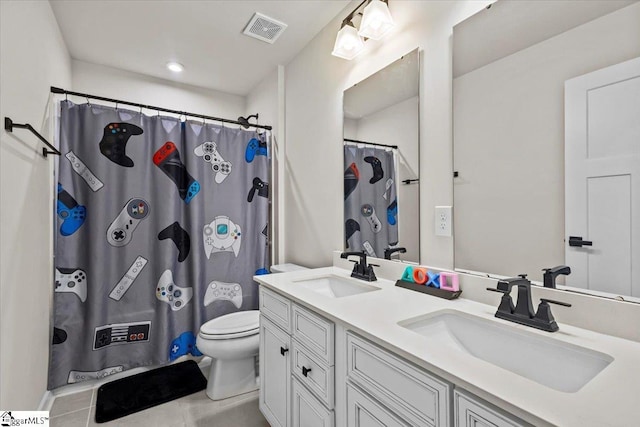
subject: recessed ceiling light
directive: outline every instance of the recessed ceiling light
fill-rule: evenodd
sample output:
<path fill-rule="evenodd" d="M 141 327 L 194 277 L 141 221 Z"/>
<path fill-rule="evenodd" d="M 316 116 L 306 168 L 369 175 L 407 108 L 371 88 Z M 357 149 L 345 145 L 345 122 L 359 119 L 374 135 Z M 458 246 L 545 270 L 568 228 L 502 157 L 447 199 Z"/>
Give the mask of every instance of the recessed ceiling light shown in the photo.
<path fill-rule="evenodd" d="M 184 70 L 184 66 L 181 64 L 177 62 L 168 62 L 166 65 L 166 66 L 170 71 L 178 73 L 183 71 Z"/>

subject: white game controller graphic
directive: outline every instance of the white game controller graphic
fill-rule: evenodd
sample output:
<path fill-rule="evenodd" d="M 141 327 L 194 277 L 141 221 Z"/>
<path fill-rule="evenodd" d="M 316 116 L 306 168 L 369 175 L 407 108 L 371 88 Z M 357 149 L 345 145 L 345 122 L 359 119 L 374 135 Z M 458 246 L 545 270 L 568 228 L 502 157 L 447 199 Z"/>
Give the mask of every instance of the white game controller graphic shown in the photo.
<path fill-rule="evenodd" d="M 124 367 L 120 365 L 116 366 L 110 367 L 97 371 L 70 371 L 67 384 L 71 384 L 83 381 L 94 379 L 100 379 L 123 371 Z"/>
<path fill-rule="evenodd" d="M 394 182 L 394 180 L 390 178 L 388 179 L 387 180 L 385 186 L 385 192 L 384 192 L 382 197 L 386 200 L 392 200 L 391 193 Z"/>
<path fill-rule="evenodd" d="M 237 258 L 241 245 L 241 227 L 235 224 L 226 216 L 218 216 L 209 224 L 204 226 L 203 231 L 203 239 L 205 254 L 209 260 L 211 253 L 222 252 L 233 252 Z"/>
<path fill-rule="evenodd" d="M 106 234 L 107 240 L 112 246 L 120 247 L 126 245 L 131 241 L 133 232 L 137 227 L 141 220 L 145 219 L 149 213 L 149 205 L 145 200 L 138 198 L 132 198 L 127 202 L 122 210 L 109 227 Z"/>
<path fill-rule="evenodd" d="M 204 305 L 207 306 L 217 300 L 224 300 L 231 301 L 238 309 L 241 307 L 243 299 L 242 290 L 241 286 L 237 283 L 230 283 L 213 280 L 215 281 L 210 282 L 204 297 Z"/>
<path fill-rule="evenodd" d="M 204 161 L 211 163 L 211 167 L 215 174 L 215 183 L 222 183 L 231 172 L 232 164 L 224 159 L 217 150 L 217 146 L 215 142 L 209 141 L 201 144 L 194 149 L 194 154 L 203 158 Z"/>
<path fill-rule="evenodd" d="M 191 287 L 183 288 L 175 285 L 171 270 L 165 270 L 159 279 L 156 291 L 156 297 L 161 301 L 168 303 L 173 311 L 177 311 L 185 307 L 192 298 L 193 294 L 193 291 Z"/>
<path fill-rule="evenodd" d="M 366 218 L 370 225 L 373 232 L 378 234 L 381 230 L 381 223 L 375 212 L 375 210 L 372 205 L 368 204 L 363 204 L 361 207 L 361 212 L 362 216 Z"/>
<path fill-rule="evenodd" d="M 364 242 L 363 243 L 362 245 L 364 249 L 368 256 L 372 257 L 377 258 L 377 256 L 373 247 L 369 241 L 368 240 Z"/>
<path fill-rule="evenodd" d="M 82 302 L 85 302 L 87 298 L 87 284 L 86 273 L 81 269 L 60 268 L 56 268 L 55 277 L 55 292 L 67 292 L 74 293 L 79 297 Z"/>

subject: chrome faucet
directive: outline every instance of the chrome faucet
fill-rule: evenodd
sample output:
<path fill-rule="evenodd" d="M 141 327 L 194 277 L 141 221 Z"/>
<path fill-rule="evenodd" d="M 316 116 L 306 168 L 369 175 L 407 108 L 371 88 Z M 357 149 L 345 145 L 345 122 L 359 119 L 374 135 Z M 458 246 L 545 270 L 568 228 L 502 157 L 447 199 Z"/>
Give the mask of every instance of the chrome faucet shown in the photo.
<path fill-rule="evenodd" d="M 378 280 L 374 272 L 373 267 L 379 265 L 371 264 L 367 265 L 367 257 L 366 252 L 363 251 L 359 252 L 343 252 L 340 257 L 347 260 L 349 256 L 356 256 L 360 257 L 360 261 L 348 260 L 355 263 L 351 276 L 352 277 L 356 278 L 370 282 Z"/>
<path fill-rule="evenodd" d="M 498 282 L 497 288 L 487 288 L 487 290 L 503 293 L 500 304 L 495 314 L 496 317 L 550 332 L 558 331 L 559 328 L 551 312 L 550 303 L 568 307 L 572 305 L 563 302 L 547 299 L 541 299 L 536 313 L 534 310 L 531 295 L 531 282 L 526 278 L 527 274 L 522 274 L 518 277 L 500 280 Z M 517 302 L 515 306 L 510 295 L 513 286 L 518 286 L 518 291 Z"/>

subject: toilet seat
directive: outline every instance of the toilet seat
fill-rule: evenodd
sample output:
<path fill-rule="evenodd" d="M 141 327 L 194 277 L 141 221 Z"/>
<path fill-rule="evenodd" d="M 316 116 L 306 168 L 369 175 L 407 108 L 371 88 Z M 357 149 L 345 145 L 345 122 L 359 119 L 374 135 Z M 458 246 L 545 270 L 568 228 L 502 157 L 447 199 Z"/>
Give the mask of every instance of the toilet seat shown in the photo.
<path fill-rule="evenodd" d="M 223 340 L 244 337 L 259 334 L 259 310 L 245 311 L 227 314 L 211 320 L 203 324 L 200 329 L 199 334 L 203 339 L 212 340 Z"/>

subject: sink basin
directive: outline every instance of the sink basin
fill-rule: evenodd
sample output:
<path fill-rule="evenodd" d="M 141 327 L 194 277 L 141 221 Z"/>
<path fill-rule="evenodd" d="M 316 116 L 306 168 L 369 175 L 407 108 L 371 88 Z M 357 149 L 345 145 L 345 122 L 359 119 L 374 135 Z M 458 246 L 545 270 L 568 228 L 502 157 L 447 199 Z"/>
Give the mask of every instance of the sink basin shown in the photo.
<path fill-rule="evenodd" d="M 380 288 L 361 282 L 356 279 L 350 279 L 332 275 L 322 276 L 304 280 L 293 281 L 301 287 L 309 289 L 322 295 L 334 298 L 340 298 L 363 293 L 379 290 Z"/>
<path fill-rule="evenodd" d="M 399 325 L 428 338 L 431 345 L 444 346 L 453 350 L 462 352 L 561 392 L 573 393 L 579 390 L 610 364 L 614 359 L 608 355 L 553 339 L 522 331 L 490 320 L 451 310 L 445 310 L 426 316 L 400 321 Z"/>

